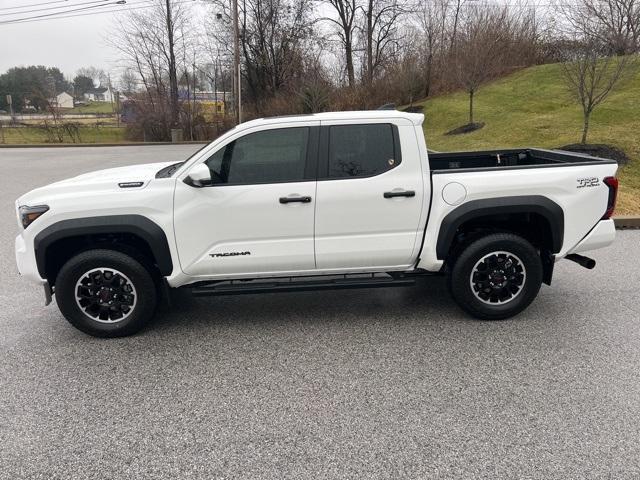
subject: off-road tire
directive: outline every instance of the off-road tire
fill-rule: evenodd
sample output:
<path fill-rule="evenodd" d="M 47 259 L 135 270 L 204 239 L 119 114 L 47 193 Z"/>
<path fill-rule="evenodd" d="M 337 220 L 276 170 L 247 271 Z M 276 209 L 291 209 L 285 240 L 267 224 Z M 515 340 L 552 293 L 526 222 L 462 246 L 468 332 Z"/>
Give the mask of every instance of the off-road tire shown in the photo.
<path fill-rule="evenodd" d="M 448 286 L 451 294 L 458 305 L 475 318 L 483 320 L 498 320 L 513 317 L 528 307 L 538 294 L 543 279 L 543 268 L 540 255 L 536 248 L 525 239 L 515 234 L 503 233 L 496 233 L 477 238 L 456 251 L 456 255 L 448 269 Z M 488 264 L 495 265 L 501 257 L 503 262 L 510 260 L 512 266 L 520 264 L 525 274 L 519 273 L 514 268 L 504 269 L 489 267 L 491 272 L 497 272 L 497 277 L 487 276 L 481 268 L 487 268 Z M 489 289 L 489 280 L 493 280 L 498 279 L 493 285 L 507 285 L 503 289 L 499 289 L 500 294 L 488 294 L 478 286 L 483 285 Z M 500 252 L 495 258 L 490 255 Z M 479 276 L 472 276 L 474 270 Z M 517 289 L 517 282 L 523 282 Z M 480 281 L 474 282 L 479 277 Z M 501 252 L 507 252 L 510 256 Z M 487 297 L 483 299 L 479 295 Z"/>
<path fill-rule="evenodd" d="M 134 258 L 118 251 L 103 249 L 96 249 L 82 252 L 68 260 L 61 269 L 57 277 L 55 287 L 55 295 L 58 306 L 64 317 L 74 326 L 85 333 L 97 337 L 119 337 L 131 335 L 141 330 L 154 315 L 158 300 L 157 289 L 152 276 L 147 267 Z M 85 311 L 76 298 L 78 282 L 85 278 L 86 274 L 94 270 L 99 270 L 104 268 L 109 269 L 122 273 L 126 281 L 130 282 L 135 290 L 135 304 L 122 320 L 98 320 Z"/>

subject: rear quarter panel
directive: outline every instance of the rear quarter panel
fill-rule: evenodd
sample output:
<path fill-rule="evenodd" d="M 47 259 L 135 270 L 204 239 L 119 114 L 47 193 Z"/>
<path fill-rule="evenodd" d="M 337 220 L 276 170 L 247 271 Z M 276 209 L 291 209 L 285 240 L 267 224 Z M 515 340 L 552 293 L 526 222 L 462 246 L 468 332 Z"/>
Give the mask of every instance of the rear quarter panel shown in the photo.
<path fill-rule="evenodd" d="M 541 195 L 553 201 L 561 207 L 564 213 L 564 241 L 561 249 L 557 256 L 562 257 L 571 251 L 593 228 L 605 213 L 609 189 L 602 181 L 605 177 L 616 175 L 617 164 L 604 163 L 600 165 L 557 166 L 503 170 L 498 169 L 473 172 L 432 173 L 433 197 L 430 217 L 427 225 L 423 249 L 418 267 L 432 271 L 439 270 L 444 262 L 438 259 L 436 253 L 436 244 L 444 217 L 464 203 L 475 200 L 504 197 L 531 195 Z M 461 183 L 466 190 L 466 197 L 463 202 L 457 205 L 450 205 L 445 202 L 442 193 L 446 186 L 453 182 Z M 598 185 L 579 188 L 581 179 L 595 177 L 599 179 Z"/>

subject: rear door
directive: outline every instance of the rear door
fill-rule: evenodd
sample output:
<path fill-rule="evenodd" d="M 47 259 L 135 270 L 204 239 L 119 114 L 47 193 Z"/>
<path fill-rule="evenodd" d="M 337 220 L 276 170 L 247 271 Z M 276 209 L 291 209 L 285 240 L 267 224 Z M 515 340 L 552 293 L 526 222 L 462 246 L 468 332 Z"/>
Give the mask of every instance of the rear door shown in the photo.
<path fill-rule="evenodd" d="M 315 211 L 315 244 L 316 264 L 318 269 L 348 269 L 359 270 L 405 268 L 412 264 L 418 247 L 419 227 L 423 204 L 424 182 L 415 129 L 409 122 L 399 120 L 395 123 L 387 121 L 349 121 L 329 121 L 321 123 L 319 166 Z"/>

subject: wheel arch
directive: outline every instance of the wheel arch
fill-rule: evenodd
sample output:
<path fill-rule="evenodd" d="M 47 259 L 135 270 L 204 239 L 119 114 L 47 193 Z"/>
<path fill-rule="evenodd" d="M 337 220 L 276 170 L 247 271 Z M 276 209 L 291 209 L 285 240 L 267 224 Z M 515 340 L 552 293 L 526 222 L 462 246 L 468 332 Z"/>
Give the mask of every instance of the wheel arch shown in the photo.
<path fill-rule="evenodd" d="M 529 196 L 514 196 L 475 200 L 463 204 L 452 211 L 442 220 L 436 246 L 436 252 L 438 260 L 446 260 L 456 243 L 458 235 L 483 228 L 517 233 L 553 254 L 558 253 L 562 248 L 564 236 L 564 213 L 561 207 L 547 197 L 535 195 Z"/>
<path fill-rule="evenodd" d="M 168 276 L 173 272 L 173 263 L 166 234 L 163 229 L 150 219 L 141 215 L 114 215 L 63 220 L 49 226 L 35 236 L 34 247 L 37 267 L 41 276 L 53 283 L 62 263 L 75 254 L 92 247 L 109 248 L 127 253 L 134 252 L 156 266 L 161 275 Z"/>

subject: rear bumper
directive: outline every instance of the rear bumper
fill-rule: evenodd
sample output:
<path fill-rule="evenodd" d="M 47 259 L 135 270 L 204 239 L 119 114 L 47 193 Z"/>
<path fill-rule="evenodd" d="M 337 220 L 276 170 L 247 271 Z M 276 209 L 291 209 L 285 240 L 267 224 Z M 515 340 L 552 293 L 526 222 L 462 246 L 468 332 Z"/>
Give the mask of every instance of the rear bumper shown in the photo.
<path fill-rule="evenodd" d="M 599 221 L 597 225 L 572 249 L 568 253 L 579 253 L 606 247 L 612 244 L 615 239 L 616 234 L 614 221 L 611 219 Z"/>

